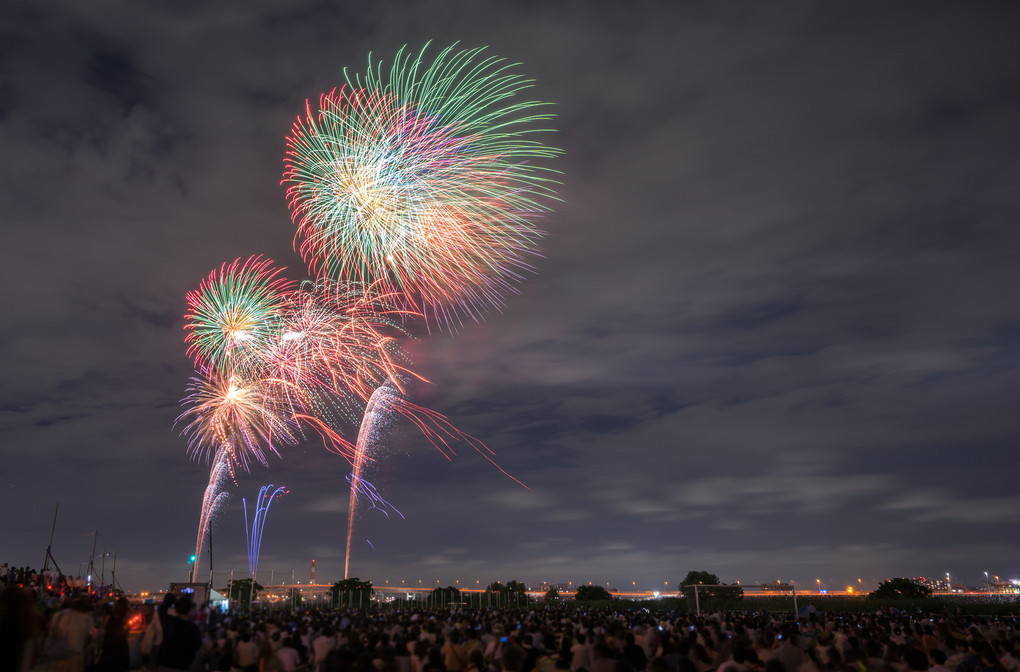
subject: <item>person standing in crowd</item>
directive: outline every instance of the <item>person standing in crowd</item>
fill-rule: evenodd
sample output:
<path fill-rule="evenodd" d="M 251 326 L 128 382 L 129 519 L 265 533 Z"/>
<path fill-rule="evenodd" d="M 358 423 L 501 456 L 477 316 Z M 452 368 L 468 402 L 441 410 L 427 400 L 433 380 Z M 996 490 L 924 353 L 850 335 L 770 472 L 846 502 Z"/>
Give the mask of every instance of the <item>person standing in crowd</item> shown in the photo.
<path fill-rule="evenodd" d="M 282 645 L 276 653 L 282 667 L 283 672 L 296 672 L 297 668 L 301 663 L 299 651 L 295 647 L 292 637 L 288 635 L 283 638 Z"/>
<path fill-rule="evenodd" d="M 155 669 L 157 664 L 158 652 L 163 640 L 167 621 L 173 615 L 173 605 L 178 596 L 174 593 L 167 593 L 153 615 L 142 641 L 142 650 L 143 656 L 148 656 L 147 665 L 150 670 Z"/>
<path fill-rule="evenodd" d="M 49 641 L 63 639 L 65 645 L 66 655 L 50 662 L 50 672 L 83 672 L 86 662 L 90 662 L 96 638 L 96 631 L 92 613 L 92 608 L 86 597 L 80 596 L 54 615 L 49 627 Z"/>
<path fill-rule="evenodd" d="M 130 658 L 127 635 L 129 608 L 129 603 L 126 598 L 122 597 L 115 602 L 112 612 L 107 618 L 103 631 L 101 655 L 98 664 L 99 672 L 127 672 L 130 666 Z"/>
<path fill-rule="evenodd" d="M 0 670 L 15 672 L 29 672 L 33 659 L 36 655 L 35 644 L 39 634 L 33 618 L 34 605 L 32 592 L 15 586 L 0 588 Z"/>
<path fill-rule="evenodd" d="M 239 635 L 240 641 L 236 644 L 234 654 L 235 666 L 243 672 L 255 672 L 257 667 L 257 660 L 258 646 L 253 640 L 251 631 L 246 628 Z"/>
<path fill-rule="evenodd" d="M 337 643 L 332 626 L 327 625 L 319 636 L 313 639 L 311 643 L 311 647 L 313 655 L 312 660 L 315 672 L 323 672 L 327 655 L 331 651 L 335 648 Z"/>
<path fill-rule="evenodd" d="M 590 648 L 586 641 L 586 635 L 583 633 L 578 633 L 575 643 L 570 647 L 571 659 L 570 668 L 571 672 L 576 672 L 581 669 L 588 669 L 592 664 Z"/>
<path fill-rule="evenodd" d="M 461 672 L 464 668 L 467 662 L 467 657 L 462 646 L 458 641 L 458 632 L 455 628 L 447 636 L 446 641 L 441 648 L 441 652 L 443 656 L 443 662 L 446 672 Z"/>
<path fill-rule="evenodd" d="M 257 664 L 258 672 L 282 672 L 282 665 L 277 656 L 276 651 L 273 647 L 272 642 L 270 638 L 263 638 L 257 650 Z"/>
<path fill-rule="evenodd" d="M 202 644 L 202 637 L 198 626 L 192 621 L 190 616 L 193 606 L 192 600 L 186 596 L 180 596 L 175 601 L 173 606 L 174 614 L 166 619 L 164 630 L 164 637 L 157 656 L 157 665 L 160 670 L 189 670 L 196 655 Z"/>
<path fill-rule="evenodd" d="M 484 660 L 483 652 L 479 649 L 473 649 L 469 655 L 469 663 L 464 672 L 485 672 L 488 668 Z"/>
<path fill-rule="evenodd" d="M 427 660 L 428 652 L 428 646 L 425 641 L 418 639 L 414 643 L 412 652 L 410 656 L 410 668 L 411 672 L 424 672 Z"/>
<path fill-rule="evenodd" d="M 501 647 L 501 664 L 503 672 L 531 672 L 524 670 L 524 660 L 526 653 L 517 641 L 516 636 L 510 635 Z"/>
<path fill-rule="evenodd" d="M 636 643 L 636 638 L 634 632 L 627 632 L 625 635 L 625 643 L 622 650 L 622 658 L 630 665 L 632 669 L 639 672 L 645 669 L 647 662 L 647 657 L 643 648 Z"/>
<path fill-rule="evenodd" d="M 756 658 L 755 650 L 743 645 L 739 645 L 734 647 L 731 655 L 729 659 L 725 661 L 717 668 L 717 672 L 751 672 L 751 666 Z"/>

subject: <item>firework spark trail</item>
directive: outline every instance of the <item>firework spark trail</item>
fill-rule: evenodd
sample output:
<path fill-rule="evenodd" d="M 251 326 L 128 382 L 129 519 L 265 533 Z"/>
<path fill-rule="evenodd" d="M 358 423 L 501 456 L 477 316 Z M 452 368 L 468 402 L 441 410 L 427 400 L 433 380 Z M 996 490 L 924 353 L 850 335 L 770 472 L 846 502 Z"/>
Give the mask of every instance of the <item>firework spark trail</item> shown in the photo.
<path fill-rule="evenodd" d="M 323 279 L 305 283 L 289 296 L 275 329 L 275 335 L 262 355 L 269 374 L 278 382 L 280 397 L 300 414 L 318 417 L 334 428 L 344 422 L 357 423 L 373 391 L 386 380 L 401 376 L 417 378 L 405 365 L 406 358 L 395 336 L 406 335 L 400 324 L 411 314 L 395 306 L 391 296 L 380 294 L 371 287 L 337 283 Z"/>
<path fill-rule="evenodd" d="M 357 459 L 357 448 L 341 436 L 337 429 L 344 423 L 356 421 L 381 383 L 399 377 L 423 380 L 403 363 L 407 358 L 393 334 L 405 334 L 400 324 L 412 314 L 394 305 L 391 296 L 378 293 L 374 288 L 322 280 L 304 283 L 290 296 L 272 345 L 265 354 L 267 364 L 279 386 L 280 396 L 293 410 L 292 417 L 319 434 L 327 448 L 343 456 L 353 465 Z"/>
<path fill-rule="evenodd" d="M 248 529 L 248 519 L 246 501 L 242 498 L 245 516 L 245 527 L 249 558 L 249 564 L 250 578 L 254 581 L 256 576 L 263 529 L 270 506 L 274 498 L 279 494 L 290 492 L 281 486 L 270 492 L 274 485 L 270 484 L 260 488 L 251 526 L 250 535 Z"/>
<path fill-rule="evenodd" d="M 360 477 L 358 484 L 358 495 L 368 500 L 370 510 L 375 510 L 379 511 L 388 518 L 389 516 L 387 509 L 391 510 L 403 519 L 405 518 L 399 510 L 379 494 L 375 486 L 369 482 L 364 477 Z M 347 475 L 347 481 L 349 485 L 352 481 L 352 475 Z"/>
<path fill-rule="evenodd" d="M 366 460 L 371 459 L 367 453 L 375 444 L 382 427 L 390 421 L 388 411 L 390 407 L 389 398 L 393 396 L 395 391 L 388 381 L 376 389 L 369 399 L 358 434 L 353 471 L 350 477 L 350 488 L 346 545 L 344 579 L 348 578 L 351 543 L 358 492 L 363 489 L 361 476 Z M 372 486 L 371 491 L 376 490 Z"/>
<path fill-rule="evenodd" d="M 216 453 L 211 465 L 208 484 L 204 492 L 202 508 L 196 543 L 193 577 L 197 577 L 197 569 L 200 562 L 204 540 L 215 514 L 219 511 L 229 498 L 229 493 L 223 489 L 230 476 L 230 460 L 225 447 Z"/>
<path fill-rule="evenodd" d="M 399 513 L 395 508 L 380 496 L 371 484 L 366 487 L 362 475 L 365 465 L 373 459 L 370 454 L 371 449 L 379 445 L 381 433 L 397 415 L 408 419 L 447 460 L 452 460 L 451 455 L 457 455 L 451 444 L 457 442 L 465 442 L 506 476 L 527 489 L 525 484 L 507 472 L 492 459 L 493 452 L 480 440 L 459 430 L 441 414 L 408 401 L 394 385 L 392 381 L 388 381 L 376 390 L 370 399 L 358 434 L 353 471 L 349 478 L 350 486 L 345 562 L 345 580 L 348 576 L 351 544 L 358 495 L 367 496 L 374 506 L 379 502 Z"/>

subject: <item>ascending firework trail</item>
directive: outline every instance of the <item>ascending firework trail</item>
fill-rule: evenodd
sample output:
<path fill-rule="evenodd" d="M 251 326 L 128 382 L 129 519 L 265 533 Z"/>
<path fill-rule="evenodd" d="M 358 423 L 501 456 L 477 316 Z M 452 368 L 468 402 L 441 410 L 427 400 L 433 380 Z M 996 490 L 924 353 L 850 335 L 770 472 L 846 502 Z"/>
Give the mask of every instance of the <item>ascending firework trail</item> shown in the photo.
<path fill-rule="evenodd" d="M 194 555 L 195 559 L 192 571 L 192 580 L 197 580 L 197 571 L 200 561 L 205 536 L 211 525 L 212 520 L 229 498 L 229 493 L 223 489 L 230 476 L 229 457 L 225 448 L 221 448 L 214 456 L 210 470 L 209 481 L 204 493 L 202 508 Z"/>
<path fill-rule="evenodd" d="M 510 479 L 527 488 L 522 482 L 505 471 L 491 457 L 495 454 L 480 440 L 459 430 L 441 414 L 409 402 L 400 390 L 391 381 L 387 381 L 371 395 L 359 431 L 351 476 L 345 561 L 345 580 L 348 575 L 352 533 L 358 495 L 367 496 L 375 508 L 386 509 L 375 505 L 380 504 L 401 513 L 380 497 L 373 486 L 365 481 L 362 474 L 367 463 L 375 459 L 371 453 L 378 448 L 384 431 L 395 418 L 401 417 L 410 421 L 439 452 L 449 460 L 456 453 L 451 444 L 463 441 Z"/>
<path fill-rule="evenodd" d="M 372 394 L 368 402 L 359 430 L 356 445 L 356 450 L 350 482 L 350 488 L 345 558 L 344 579 L 348 578 L 352 534 L 358 493 L 362 488 L 362 474 L 366 460 L 370 459 L 369 451 L 380 437 L 381 429 L 390 422 L 389 411 L 391 407 L 388 399 L 396 392 L 387 381 Z"/>
<path fill-rule="evenodd" d="M 253 587 L 256 578 L 260 548 L 262 540 L 262 532 L 273 498 L 280 494 L 285 494 L 289 492 L 282 486 L 272 490 L 273 485 L 269 484 L 260 488 L 253 515 L 250 534 L 248 532 L 248 522 L 246 502 L 242 499 L 244 505 L 250 576 Z"/>

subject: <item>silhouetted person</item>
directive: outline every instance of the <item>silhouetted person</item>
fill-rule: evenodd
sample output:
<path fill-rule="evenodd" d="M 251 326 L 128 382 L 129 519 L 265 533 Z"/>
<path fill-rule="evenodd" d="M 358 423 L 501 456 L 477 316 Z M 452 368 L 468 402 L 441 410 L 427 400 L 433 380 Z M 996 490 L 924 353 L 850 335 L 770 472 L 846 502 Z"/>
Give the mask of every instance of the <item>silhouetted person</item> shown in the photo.
<path fill-rule="evenodd" d="M 190 615 L 193 605 L 191 599 L 186 596 L 180 596 L 174 603 L 173 609 L 175 613 L 166 619 L 163 642 L 160 647 L 157 660 L 158 668 L 165 670 L 189 670 L 197 652 L 202 644 L 201 632 L 196 624 L 191 620 Z"/>

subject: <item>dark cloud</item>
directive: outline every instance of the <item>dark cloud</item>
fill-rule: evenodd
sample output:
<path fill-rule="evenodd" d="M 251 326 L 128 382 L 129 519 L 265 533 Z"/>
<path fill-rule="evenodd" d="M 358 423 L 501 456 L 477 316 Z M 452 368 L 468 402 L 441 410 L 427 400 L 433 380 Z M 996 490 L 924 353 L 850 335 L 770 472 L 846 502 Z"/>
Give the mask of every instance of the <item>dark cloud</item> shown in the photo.
<path fill-rule="evenodd" d="M 131 55 L 127 50 L 109 46 L 101 45 L 93 48 L 86 59 L 87 72 L 85 79 L 88 84 L 114 97 L 120 105 L 125 114 L 129 114 L 136 106 L 145 102 L 151 95 L 150 87 L 147 82 L 148 77 L 139 70 Z"/>

